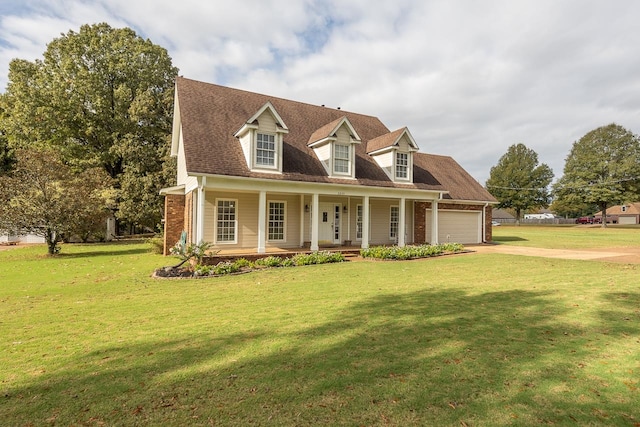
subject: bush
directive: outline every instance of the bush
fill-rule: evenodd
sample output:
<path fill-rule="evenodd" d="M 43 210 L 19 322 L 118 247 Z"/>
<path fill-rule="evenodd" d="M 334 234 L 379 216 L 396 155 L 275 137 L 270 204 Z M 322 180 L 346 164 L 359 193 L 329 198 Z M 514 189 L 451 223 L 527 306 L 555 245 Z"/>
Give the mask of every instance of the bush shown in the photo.
<path fill-rule="evenodd" d="M 431 257 L 446 253 L 459 252 L 464 249 L 463 245 L 456 243 L 444 243 L 446 244 L 428 245 L 412 245 L 403 247 L 393 246 L 386 247 L 384 246 L 378 246 L 360 250 L 361 257 L 370 258 L 392 260 L 402 260 Z"/>
<path fill-rule="evenodd" d="M 158 235 L 153 237 L 146 240 L 146 244 L 147 242 L 150 246 L 150 249 L 152 253 L 158 254 L 162 255 L 164 250 L 164 238 L 162 235 Z"/>
<path fill-rule="evenodd" d="M 255 261 L 255 265 L 265 267 L 280 267 L 282 264 L 282 258 L 277 256 L 267 256 L 269 257 L 262 258 Z"/>

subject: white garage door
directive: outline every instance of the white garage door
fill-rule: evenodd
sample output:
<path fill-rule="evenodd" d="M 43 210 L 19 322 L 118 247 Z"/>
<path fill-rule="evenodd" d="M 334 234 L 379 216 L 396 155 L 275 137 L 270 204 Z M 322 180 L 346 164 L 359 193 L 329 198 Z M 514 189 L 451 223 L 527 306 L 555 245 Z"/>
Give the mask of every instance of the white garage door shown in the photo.
<path fill-rule="evenodd" d="M 619 216 L 618 223 L 621 224 L 636 224 L 636 217 L 634 216 Z"/>
<path fill-rule="evenodd" d="M 455 242 L 456 243 L 469 244 L 482 243 L 482 219 L 480 211 L 457 211 L 443 210 L 438 212 L 438 239 L 439 243 Z M 431 242 L 431 211 L 427 209 L 426 216 L 426 241 Z"/>

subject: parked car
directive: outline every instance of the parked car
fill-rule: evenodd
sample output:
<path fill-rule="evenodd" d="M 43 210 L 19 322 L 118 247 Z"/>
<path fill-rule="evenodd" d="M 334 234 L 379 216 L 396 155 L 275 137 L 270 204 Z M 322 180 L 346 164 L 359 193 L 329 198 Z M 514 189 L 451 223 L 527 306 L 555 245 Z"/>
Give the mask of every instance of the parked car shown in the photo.
<path fill-rule="evenodd" d="M 589 217 L 581 217 L 576 219 L 576 224 L 593 224 L 594 220 L 593 218 Z"/>
<path fill-rule="evenodd" d="M 493 226 L 499 226 L 502 224 L 494 220 L 491 222 L 492 227 Z"/>

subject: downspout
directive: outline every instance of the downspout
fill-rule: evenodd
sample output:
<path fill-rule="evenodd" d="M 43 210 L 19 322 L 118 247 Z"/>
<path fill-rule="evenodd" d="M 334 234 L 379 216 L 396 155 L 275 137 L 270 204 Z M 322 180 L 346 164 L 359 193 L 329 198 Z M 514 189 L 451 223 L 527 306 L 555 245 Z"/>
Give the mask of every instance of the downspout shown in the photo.
<path fill-rule="evenodd" d="M 482 241 L 483 243 L 487 243 L 486 238 L 486 210 L 489 204 L 490 203 L 485 203 L 482 213 Z"/>

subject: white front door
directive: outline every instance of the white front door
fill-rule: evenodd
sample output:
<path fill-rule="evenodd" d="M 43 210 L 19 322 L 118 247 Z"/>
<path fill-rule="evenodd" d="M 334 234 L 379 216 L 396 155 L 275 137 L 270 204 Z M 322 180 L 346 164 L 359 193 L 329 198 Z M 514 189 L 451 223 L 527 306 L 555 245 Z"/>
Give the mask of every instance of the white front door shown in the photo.
<path fill-rule="evenodd" d="M 341 222 L 341 204 L 327 203 L 320 203 L 319 220 L 319 243 L 324 244 L 340 244 L 341 240 L 340 228 Z"/>

